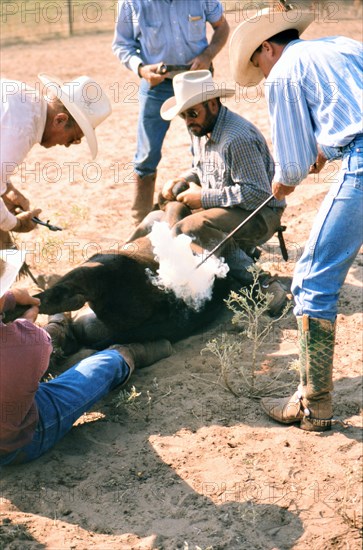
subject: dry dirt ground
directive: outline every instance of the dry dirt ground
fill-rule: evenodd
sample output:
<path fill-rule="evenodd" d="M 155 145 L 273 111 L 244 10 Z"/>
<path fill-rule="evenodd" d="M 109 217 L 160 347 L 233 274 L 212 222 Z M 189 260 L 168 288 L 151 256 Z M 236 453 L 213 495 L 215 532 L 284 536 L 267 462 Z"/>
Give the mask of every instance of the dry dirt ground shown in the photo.
<path fill-rule="evenodd" d="M 361 547 L 361 448 L 362 260 L 358 257 L 349 273 L 340 297 L 334 377 L 335 414 L 351 424 L 347 429 L 337 425 L 331 432 L 312 434 L 273 423 L 261 412 L 258 400 L 245 397 L 239 363 L 228 372 L 229 382 L 238 398 L 225 388 L 218 362 L 212 354 L 199 354 L 209 340 L 232 328 L 227 314 L 203 332 L 176 344 L 173 356 L 135 374 L 132 383 L 140 394 L 126 406 L 116 391 L 93 409 L 56 448 L 32 464 L 2 469 L 0 490 L 0 549 L 166 549 L 260 550 L 285 549 L 357 549 Z M 1 59 L 1 74 L 33 84 L 40 70 L 69 81 L 81 73 L 91 75 L 107 89 L 113 104 L 113 115 L 98 130 L 100 153 L 96 165 L 89 162 L 86 144 L 68 149 L 35 147 L 14 180 L 43 211 L 42 217 L 66 228 L 56 235 L 43 228 L 21 238 L 31 252 L 30 265 L 34 274 L 64 273 L 98 250 L 121 246 L 130 228 L 131 173 L 138 108 L 137 79 L 120 65 L 110 50 L 112 33 L 4 48 Z M 332 163 L 317 177 L 309 177 L 289 199 L 284 219 L 290 260 L 283 263 L 274 240 L 265 247 L 263 261 L 289 285 L 296 261 L 320 204 L 339 168 Z M 263 384 L 282 371 L 282 382 L 292 382 L 294 374 L 286 368 L 297 356 L 294 316 L 290 315 L 279 324 L 259 358 L 258 381 Z M 190 165 L 189 139 L 181 120 L 174 121 L 166 141 L 159 173 L 159 184 Z M 266 105 L 263 95 L 247 96 L 239 92 L 227 105 L 255 123 L 269 139 L 269 128 Z M 341 34 L 362 40 L 362 20 L 350 13 L 347 19 L 341 12 L 334 21 L 315 23 L 306 33 L 306 37 Z M 216 59 L 216 79 L 231 84 L 227 49 Z M 249 363 L 248 346 L 241 362 Z M 230 13 L 229 22 L 234 27 L 236 18 Z M 30 278 L 21 283 L 31 286 Z"/>

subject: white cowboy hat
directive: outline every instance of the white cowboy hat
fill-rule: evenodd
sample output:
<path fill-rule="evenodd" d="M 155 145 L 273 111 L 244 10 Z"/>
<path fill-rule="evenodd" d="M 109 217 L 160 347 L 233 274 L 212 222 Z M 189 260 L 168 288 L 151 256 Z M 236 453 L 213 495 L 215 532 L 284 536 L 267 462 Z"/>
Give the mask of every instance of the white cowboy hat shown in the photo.
<path fill-rule="evenodd" d="M 15 249 L 7 249 L 3 250 L 0 250 L 0 298 L 4 295 L 6 291 L 10 288 L 13 283 L 25 260 L 25 252 Z"/>
<path fill-rule="evenodd" d="M 235 94 L 235 89 L 226 87 L 218 84 L 213 81 L 212 75 L 210 70 L 187 71 L 176 75 L 173 79 L 174 96 L 165 101 L 162 106 L 160 113 L 162 118 L 166 120 L 170 120 L 183 111 L 196 105 L 217 97 L 229 97 Z"/>
<path fill-rule="evenodd" d="M 259 83 L 263 78 L 263 74 L 260 68 L 255 67 L 250 60 L 251 57 L 255 51 L 263 42 L 276 34 L 289 29 L 298 29 L 299 35 L 314 21 L 314 13 L 310 11 L 293 10 L 285 11 L 274 11 L 267 8 L 260 11 L 253 16 L 245 19 L 235 30 L 230 40 L 229 49 L 230 66 L 233 78 L 240 86 L 253 86 Z"/>
<path fill-rule="evenodd" d="M 112 110 L 110 102 L 108 98 L 98 83 L 87 76 L 81 76 L 74 80 L 64 84 L 58 78 L 41 73 L 37 76 L 48 89 L 44 95 L 49 97 L 56 96 L 60 100 L 78 124 L 87 140 L 91 153 L 93 159 L 97 156 L 98 148 L 96 136 L 94 129 L 110 115 Z"/>

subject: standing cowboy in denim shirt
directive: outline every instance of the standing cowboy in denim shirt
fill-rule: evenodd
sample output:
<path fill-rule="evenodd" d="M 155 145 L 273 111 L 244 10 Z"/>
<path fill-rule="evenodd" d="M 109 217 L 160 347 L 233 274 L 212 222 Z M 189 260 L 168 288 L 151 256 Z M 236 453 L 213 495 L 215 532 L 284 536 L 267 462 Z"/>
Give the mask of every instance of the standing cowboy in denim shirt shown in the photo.
<path fill-rule="evenodd" d="M 173 95 L 172 78 L 177 72 L 159 73 L 161 65 L 165 64 L 190 66 L 190 70 L 209 69 L 212 61 L 227 41 L 229 30 L 228 24 L 223 14 L 222 4 L 217 0 L 119 0 L 118 16 L 113 44 L 113 51 L 123 64 L 141 78 L 139 96 L 140 106 L 137 136 L 137 147 L 134 159 L 134 195 L 132 207 L 132 215 L 137 225 L 152 208 L 157 167 L 161 157 L 162 143 L 171 122 L 162 119 L 160 115 L 161 104 Z M 214 29 L 210 44 L 207 43 L 206 28 L 207 21 Z"/>
<path fill-rule="evenodd" d="M 292 285 L 299 332 L 300 358 L 300 385 L 291 399 L 264 399 L 262 405 L 266 413 L 277 421 L 287 424 L 298 422 L 303 430 L 318 431 L 329 430 L 332 424 L 332 372 L 337 304 L 341 287 L 362 243 L 363 131 L 362 99 L 363 48 L 361 43 L 344 37 L 330 37 L 306 41 L 299 39 L 299 35 L 313 20 L 312 12 L 274 12 L 264 10 L 257 15 L 243 22 L 231 37 L 230 52 L 232 69 L 235 80 L 242 86 L 257 85 L 264 76 L 266 80 L 266 96 L 270 114 L 276 171 L 272 188 L 275 198 L 281 199 L 293 192 L 295 188 L 308 174 L 320 171 L 327 160 L 342 158 L 342 165 L 338 179 L 331 187 L 320 208 L 303 254 L 296 267 Z"/>

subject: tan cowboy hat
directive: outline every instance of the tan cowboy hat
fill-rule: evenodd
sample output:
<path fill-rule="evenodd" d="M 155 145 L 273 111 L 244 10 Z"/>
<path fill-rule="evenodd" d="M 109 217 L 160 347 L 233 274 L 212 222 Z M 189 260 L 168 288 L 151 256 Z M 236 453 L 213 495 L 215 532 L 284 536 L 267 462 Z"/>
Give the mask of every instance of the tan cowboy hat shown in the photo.
<path fill-rule="evenodd" d="M 259 83 L 263 78 L 263 74 L 260 68 L 254 67 L 250 59 L 254 52 L 263 42 L 276 34 L 289 29 L 298 29 L 299 35 L 314 21 L 314 13 L 310 11 L 293 10 L 285 11 L 273 11 L 267 8 L 260 11 L 255 15 L 245 19 L 235 30 L 230 40 L 229 49 L 229 54 L 231 70 L 233 78 L 240 86 L 253 86 Z"/>
<path fill-rule="evenodd" d="M 185 110 L 205 101 L 218 97 L 229 97 L 235 94 L 235 89 L 226 87 L 218 84 L 213 81 L 212 75 L 209 70 L 200 70 L 196 71 L 191 71 L 180 73 L 173 78 L 174 97 L 170 98 L 163 103 L 160 113 L 162 118 L 166 120 L 170 120 Z"/>
<path fill-rule="evenodd" d="M 14 249 L 7 249 L 3 250 L 0 250 L 0 298 L 4 295 L 6 291 L 10 288 L 15 280 L 17 275 L 21 268 L 23 263 L 24 263 L 26 254 L 20 250 Z"/>
<path fill-rule="evenodd" d="M 87 76 L 81 76 L 74 80 L 64 84 L 58 78 L 41 73 L 38 77 L 47 88 L 44 96 L 52 97 L 56 96 L 63 104 L 78 124 L 87 140 L 93 160 L 97 156 L 98 148 L 96 136 L 94 129 L 110 115 L 112 111 L 110 101 L 98 83 Z"/>

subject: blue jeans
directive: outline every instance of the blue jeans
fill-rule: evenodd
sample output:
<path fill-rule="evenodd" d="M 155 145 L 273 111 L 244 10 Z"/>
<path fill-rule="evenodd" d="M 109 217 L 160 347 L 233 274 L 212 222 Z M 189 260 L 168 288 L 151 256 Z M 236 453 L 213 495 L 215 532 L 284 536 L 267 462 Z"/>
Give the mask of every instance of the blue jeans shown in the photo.
<path fill-rule="evenodd" d="M 41 382 L 35 396 L 35 400 L 39 415 L 39 420 L 31 442 L 11 453 L 0 458 L 0 465 L 24 463 L 36 459 L 51 448 L 70 431 L 75 421 L 98 401 L 118 385 L 125 381 L 129 374 L 129 367 L 121 355 L 115 350 L 103 350 L 81 361 L 55 379 L 48 382 Z"/>
<path fill-rule="evenodd" d="M 296 267 L 292 285 L 292 290 L 295 300 L 295 315 L 307 314 L 312 317 L 324 319 L 334 322 L 337 314 L 337 304 L 341 287 L 362 243 L 363 226 L 362 222 L 363 214 L 363 135 L 360 134 L 348 145 L 342 149 L 342 165 L 338 180 L 332 186 L 322 204 L 313 225 L 311 233 L 303 254 Z"/>
<path fill-rule="evenodd" d="M 151 88 L 146 80 L 142 79 L 139 91 L 139 113 L 137 133 L 137 147 L 134 159 L 134 171 L 141 177 L 147 176 L 155 173 L 161 158 L 161 150 L 166 133 L 170 125 L 170 122 L 163 120 L 160 115 L 160 110 L 162 103 L 174 95 L 174 93 L 171 79 L 166 79 L 161 83 L 155 87 Z"/>

